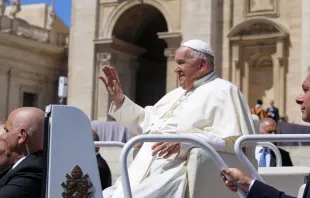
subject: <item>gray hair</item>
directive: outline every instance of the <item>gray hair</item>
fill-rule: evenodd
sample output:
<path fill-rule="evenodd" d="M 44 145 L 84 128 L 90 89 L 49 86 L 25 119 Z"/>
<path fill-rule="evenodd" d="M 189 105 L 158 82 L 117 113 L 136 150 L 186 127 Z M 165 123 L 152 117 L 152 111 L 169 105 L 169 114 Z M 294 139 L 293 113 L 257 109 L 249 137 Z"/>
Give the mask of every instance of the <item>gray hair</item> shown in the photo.
<path fill-rule="evenodd" d="M 194 58 L 205 59 L 208 64 L 209 65 L 213 67 L 215 66 L 214 61 L 214 57 L 208 54 L 192 49 L 191 48 L 190 57 Z"/>

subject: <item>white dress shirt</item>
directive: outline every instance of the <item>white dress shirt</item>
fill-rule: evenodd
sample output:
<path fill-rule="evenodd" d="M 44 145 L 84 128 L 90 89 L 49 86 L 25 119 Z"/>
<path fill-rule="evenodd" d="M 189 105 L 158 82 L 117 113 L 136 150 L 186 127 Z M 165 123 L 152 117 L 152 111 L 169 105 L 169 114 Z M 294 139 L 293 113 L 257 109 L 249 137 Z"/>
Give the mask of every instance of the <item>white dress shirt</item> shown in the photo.
<path fill-rule="evenodd" d="M 260 157 L 264 154 L 261 152 L 260 151 L 264 148 L 260 146 L 257 146 L 255 150 L 255 157 L 258 162 L 259 165 L 259 160 L 262 158 Z M 270 150 L 268 150 L 268 154 L 266 156 L 266 167 L 270 167 L 271 155 Z"/>
<path fill-rule="evenodd" d="M 23 156 L 25 157 L 20 158 L 13 166 L 11 170 L 12 170 L 20 163 L 28 156 Z"/>

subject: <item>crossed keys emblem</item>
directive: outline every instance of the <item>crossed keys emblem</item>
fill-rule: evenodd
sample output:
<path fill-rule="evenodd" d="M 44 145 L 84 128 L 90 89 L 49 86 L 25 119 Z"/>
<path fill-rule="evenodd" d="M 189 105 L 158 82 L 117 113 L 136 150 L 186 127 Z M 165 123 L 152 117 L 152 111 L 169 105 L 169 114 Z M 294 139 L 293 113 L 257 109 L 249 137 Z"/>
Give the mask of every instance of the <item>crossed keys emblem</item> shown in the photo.
<path fill-rule="evenodd" d="M 60 185 L 67 191 L 62 193 L 62 197 L 65 198 L 91 198 L 91 197 L 93 193 L 91 192 L 89 192 L 89 190 L 92 186 L 92 184 L 89 184 L 88 181 L 89 176 L 87 174 L 83 176 L 83 173 L 81 169 L 78 165 L 75 165 L 72 170 L 71 173 L 71 175 L 66 174 L 66 178 L 67 180 Z"/>

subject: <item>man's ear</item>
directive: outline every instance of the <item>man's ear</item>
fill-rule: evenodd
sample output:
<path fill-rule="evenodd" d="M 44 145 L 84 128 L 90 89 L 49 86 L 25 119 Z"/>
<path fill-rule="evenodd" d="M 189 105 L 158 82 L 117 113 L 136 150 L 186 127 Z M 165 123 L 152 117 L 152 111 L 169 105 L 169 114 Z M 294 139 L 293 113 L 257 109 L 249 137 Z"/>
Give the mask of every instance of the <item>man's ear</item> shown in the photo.
<path fill-rule="evenodd" d="M 204 59 L 202 59 L 200 63 L 199 70 L 202 71 L 206 70 L 208 65 L 207 66 L 207 61 Z"/>
<path fill-rule="evenodd" d="M 18 143 L 21 144 L 25 143 L 26 142 L 28 138 L 28 134 L 26 130 L 25 129 L 21 129 L 20 133 L 19 134 L 19 138 Z"/>

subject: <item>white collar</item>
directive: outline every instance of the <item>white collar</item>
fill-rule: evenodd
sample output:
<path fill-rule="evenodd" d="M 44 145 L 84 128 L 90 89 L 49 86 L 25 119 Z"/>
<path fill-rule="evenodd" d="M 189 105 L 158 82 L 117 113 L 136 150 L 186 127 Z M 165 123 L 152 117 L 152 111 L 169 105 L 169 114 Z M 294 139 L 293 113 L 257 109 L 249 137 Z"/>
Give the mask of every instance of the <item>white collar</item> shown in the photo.
<path fill-rule="evenodd" d="M 101 154 L 98 152 L 96 152 L 96 156 L 99 155 Z"/>
<path fill-rule="evenodd" d="M 218 78 L 218 77 L 215 72 L 216 71 L 213 71 L 203 77 L 199 79 L 194 82 L 194 88 L 196 88 L 201 85 L 205 83 L 207 83 L 217 78 Z"/>
<path fill-rule="evenodd" d="M 13 165 L 12 169 L 13 169 L 24 160 L 27 156 L 25 156 L 21 158 Z"/>

